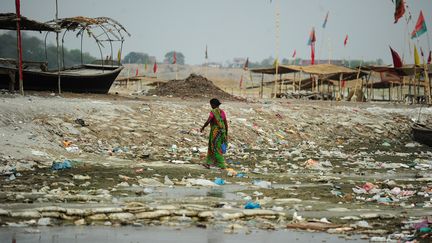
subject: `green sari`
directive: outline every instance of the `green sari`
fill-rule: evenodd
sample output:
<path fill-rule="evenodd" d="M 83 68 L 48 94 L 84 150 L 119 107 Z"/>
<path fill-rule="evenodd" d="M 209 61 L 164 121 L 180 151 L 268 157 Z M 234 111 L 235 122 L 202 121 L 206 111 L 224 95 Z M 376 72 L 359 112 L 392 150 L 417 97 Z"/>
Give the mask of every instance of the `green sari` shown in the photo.
<path fill-rule="evenodd" d="M 223 155 L 222 148 L 222 144 L 226 143 L 226 131 L 225 124 L 223 120 L 221 114 L 221 110 L 218 108 L 216 108 L 211 111 L 214 115 L 214 119 L 212 119 L 210 123 L 211 127 L 209 138 L 208 150 L 207 157 L 206 161 L 208 165 L 216 165 L 220 168 L 226 168 L 225 161 Z"/>

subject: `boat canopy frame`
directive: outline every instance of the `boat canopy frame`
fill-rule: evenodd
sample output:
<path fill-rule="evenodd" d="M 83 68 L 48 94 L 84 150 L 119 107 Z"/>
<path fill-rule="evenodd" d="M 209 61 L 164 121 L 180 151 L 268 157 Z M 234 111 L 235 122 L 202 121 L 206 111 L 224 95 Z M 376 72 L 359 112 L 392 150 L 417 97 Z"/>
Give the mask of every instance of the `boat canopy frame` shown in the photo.
<path fill-rule="evenodd" d="M 62 60 L 63 68 L 65 68 L 64 51 L 64 39 L 67 33 L 70 31 L 76 32 L 76 36 L 81 38 L 80 50 L 81 54 L 81 63 L 83 66 L 83 38 L 86 33 L 95 40 L 99 50 L 101 58 L 102 70 L 104 66 L 104 59 L 102 49 L 105 47 L 102 42 L 109 42 L 111 55 L 110 56 L 112 60 L 113 56 L 113 42 L 120 42 L 120 55 L 122 52 L 124 39 L 125 35 L 130 36 L 132 35 L 117 21 L 108 17 L 100 17 L 92 18 L 81 16 L 77 16 L 75 17 L 71 17 L 51 20 L 52 21 L 45 22 L 60 32 L 64 30 L 62 37 Z M 49 32 L 45 36 L 45 58 L 48 59 L 47 48 L 47 39 Z M 97 30 L 101 30 L 101 33 L 97 33 Z M 121 60 L 117 60 L 119 65 Z M 114 62 L 110 62 L 112 66 Z"/>

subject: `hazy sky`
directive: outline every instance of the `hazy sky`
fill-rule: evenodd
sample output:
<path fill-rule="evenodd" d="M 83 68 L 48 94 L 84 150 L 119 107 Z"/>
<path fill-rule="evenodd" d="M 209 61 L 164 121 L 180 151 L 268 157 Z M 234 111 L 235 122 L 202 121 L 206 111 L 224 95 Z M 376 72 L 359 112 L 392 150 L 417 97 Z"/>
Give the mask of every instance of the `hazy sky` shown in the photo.
<path fill-rule="evenodd" d="M 199 64 L 204 62 L 205 45 L 208 45 L 209 61 L 222 62 L 237 57 L 248 57 L 252 61 L 259 61 L 270 56 L 276 56 L 275 17 L 276 5 L 280 10 L 280 45 L 279 58 L 290 57 L 296 48 L 298 58 L 310 59 L 310 49 L 307 43 L 310 30 L 314 26 L 317 32 L 317 58 L 326 59 L 330 56 L 334 59 L 359 59 L 374 60 L 381 57 L 386 63 L 392 62 L 388 46 L 390 45 L 403 56 L 406 62 L 412 63 L 412 56 L 408 49 L 408 32 L 412 31 L 421 9 L 425 16 L 427 26 L 432 32 L 432 0 L 406 0 L 413 19 L 407 26 L 405 20 L 401 19 L 398 24 L 393 24 L 394 5 L 391 0 L 275 0 L 230 0 L 67 0 L 59 0 L 59 17 L 82 16 L 96 17 L 101 16 L 111 17 L 123 24 L 132 36 L 126 39 L 123 54 L 132 51 L 144 52 L 154 56 L 161 62 L 165 53 L 173 49 L 184 54 L 188 64 Z M 37 20 L 44 21 L 53 19 L 55 14 L 55 0 L 21 0 L 22 14 Z M 1 12 L 14 12 L 14 0 L 0 0 Z M 427 34 L 423 34 L 418 42 L 425 50 L 429 50 Z M 87 43 L 84 49 L 96 56 L 98 52 L 96 46 Z M 78 47 L 78 41 L 71 36 L 66 45 L 74 48 Z M 321 27 L 328 10 L 330 12 L 326 29 Z M 348 44 L 344 49 L 343 43 L 346 33 L 349 37 Z"/>

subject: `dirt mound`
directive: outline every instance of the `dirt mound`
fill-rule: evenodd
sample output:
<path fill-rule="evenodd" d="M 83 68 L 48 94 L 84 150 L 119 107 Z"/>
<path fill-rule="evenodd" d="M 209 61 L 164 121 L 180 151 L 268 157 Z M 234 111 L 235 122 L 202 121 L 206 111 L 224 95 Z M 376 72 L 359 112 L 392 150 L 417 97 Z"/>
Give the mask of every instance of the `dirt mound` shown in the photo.
<path fill-rule="evenodd" d="M 166 96 L 171 95 L 175 97 L 181 97 L 204 98 L 214 98 L 214 97 L 227 100 L 237 100 L 239 99 L 225 92 L 215 85 L 214 86 L 213 82 L 202 76 L 195 74 L 191 74 L 189 77 L 183 80 L 171 80 L 165 83 L 161 83 L 158 87 L 153 90 L 149 91 L 150 96 L 151 95 Z"/>

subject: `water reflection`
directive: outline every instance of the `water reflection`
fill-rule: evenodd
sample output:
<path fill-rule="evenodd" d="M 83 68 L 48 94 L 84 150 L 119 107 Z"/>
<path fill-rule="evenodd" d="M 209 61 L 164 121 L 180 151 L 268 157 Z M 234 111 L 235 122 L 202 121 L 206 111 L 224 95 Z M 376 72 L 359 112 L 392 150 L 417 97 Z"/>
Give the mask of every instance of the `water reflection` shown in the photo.
<path fill-rule="evenodd" d="M 223 189 L 216 188 L 212 188 L 207 191 L 206 196 L 211 197 L 213 197 L 224 198 L 224 193 Z"/>

